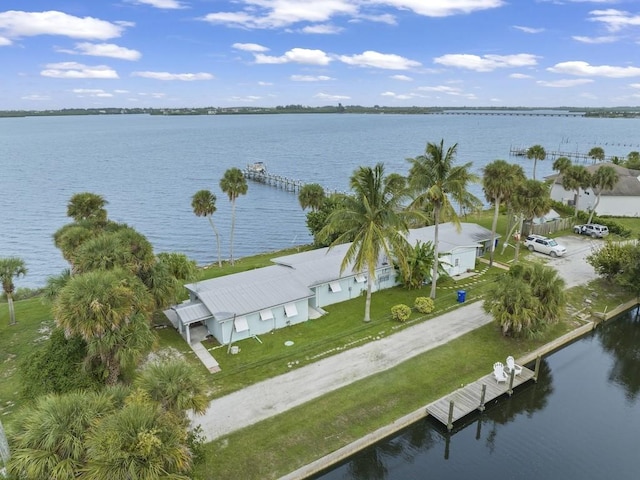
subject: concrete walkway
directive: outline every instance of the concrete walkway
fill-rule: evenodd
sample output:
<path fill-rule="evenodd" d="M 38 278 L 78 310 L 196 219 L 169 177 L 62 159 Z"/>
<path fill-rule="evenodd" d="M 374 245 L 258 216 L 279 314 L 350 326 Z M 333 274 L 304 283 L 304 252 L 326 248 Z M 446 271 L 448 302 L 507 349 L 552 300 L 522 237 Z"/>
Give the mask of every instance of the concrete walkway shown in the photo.
<path fill-rule="evenodd" d="M 210 441 L 283 412 L 368 376 L 391 368 L 417 355 L 446 343 L 492 321 L 482 310 L 482 302 L 474 302 L 384 338 L 324 359 L 312 364 L 264 381 L 212 401 L 204 415 L 194 415 L 191 420 L 194 425 L 201 425 L 205 436 Z"/>

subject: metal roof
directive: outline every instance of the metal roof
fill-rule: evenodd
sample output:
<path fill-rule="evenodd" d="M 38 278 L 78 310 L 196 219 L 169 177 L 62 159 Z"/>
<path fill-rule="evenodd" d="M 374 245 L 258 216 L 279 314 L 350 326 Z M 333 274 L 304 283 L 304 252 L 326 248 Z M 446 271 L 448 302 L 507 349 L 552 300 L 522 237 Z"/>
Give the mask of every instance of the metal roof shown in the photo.
<path fill-rule="evenodd" d="M 473 246 L 491 240 L 491 231 L 475 223 L 468 223 L 460 222 L 460 231 L 457 231 L 456 226 L 452 223 L 444 223 L 439 225 L 438 233 L 439 249 L 439 253 L 446 253 L 450 252 L 456 248 Z M 433 243 L 435 234 L 435 226 L 429 226 L 410 230 L 407 239 L 413 246 L 418 240 L 423 243 L 428 241 Z M 496 232 L 496 239 L 501 236 Z"/>
<path fill-rule="evenodd" d="M 234 315 L 244 315 L 313 296 L 313 292 L 294 275 L 293 269 L 279 265 L 275 265 L 242 272 L 186 285 L 186 288 L 195 294 L 217 320 L 229 319 Z"/>

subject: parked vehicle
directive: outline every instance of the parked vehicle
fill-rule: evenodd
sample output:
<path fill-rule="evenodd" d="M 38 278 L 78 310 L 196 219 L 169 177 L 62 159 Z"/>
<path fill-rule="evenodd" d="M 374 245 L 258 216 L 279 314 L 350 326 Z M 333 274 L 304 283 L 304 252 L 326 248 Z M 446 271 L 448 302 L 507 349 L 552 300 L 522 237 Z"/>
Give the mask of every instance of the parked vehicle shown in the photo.
<path fill-rule="evenodd" d="M 525 240 L 524 244 L 530 251 L 534 251 L 546 254 L 552 257 L 558 257 L 563 256 L 566 252 L 566 248 L 558 243 L 553 239 L 539 235 L 531 234 Z"/>
<path fill-rule="evenodd" d="M 608 227 L 603 225 L 597 224 L 585 224 L 581 225 L 576 225 L 574 228 L 574 233 L 579 234 L 592 236 L 590 237 L 594 238 L 602 238 L 608 235 L 609 233 Z"/>

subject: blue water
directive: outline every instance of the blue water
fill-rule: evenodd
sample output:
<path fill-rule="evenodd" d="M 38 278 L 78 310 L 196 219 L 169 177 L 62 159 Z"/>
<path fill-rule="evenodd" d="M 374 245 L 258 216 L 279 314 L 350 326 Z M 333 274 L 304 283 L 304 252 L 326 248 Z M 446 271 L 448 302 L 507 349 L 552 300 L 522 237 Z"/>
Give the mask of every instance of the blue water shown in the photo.
<path fill-rule="evenodd" d="M 465 427 L 451 434 L 427 420 L 413 425 L 398 435 L 364 451 L 326 474 L 313 477 L 322 480 L 400 480 L 427 479 L 446 480 L 469 479 L 568 480 L 637 479 L 640 466 L 638 435 L 640 428 L 640 319 L 630 312 L 615 320 L 583 339 L 551 355 L 543 361 L 539 381 L 516 391 L 514 396 L 495 403 L 484 414 L 473 417 Z"/>
<path fill-rule="evenodd" d="M 135 115 L 10 118 L 0 118 L 0 256 L 18 256 L 25 260 L 30 274 L 16 282 L 17 287 L 42 286 L 48 276 L 57 274 L 68 266 L 52 243 L 52 234 L 68 221 L 65 205 L 72 194 L 88 190 L 106 197 L 110 218 L 133 226 L 152 242 L 156 252 L 181 251 L 201 265 L 215 261 L 215 238 L 207 221 L 192 214 L 190 198 L 198 189 L 211 189 L 218 197 L 214 220 L 221 233 L 223 258 L 229 258 L 230 203 L 218 186 L 225 170 L 262 160 L 273 173 L 343 191 L 347 190 L 349 177 L 356 167 L 384 161 L 387 172 L 407 173 L 407 158 L 423 154 L 426 143 L 444 140 L 446 146 L 458 142 L 458 162 L 473 162 L 473 170 L 480 175 L 483 165 L 498 158 L 509 159 L 509 149 L 539 143 L 549 150 L 588 152 L 593 146 L 603 146 L 607 155 L 626 156 L 630 150 L 640 150 L 640 119 L 596 119 L 557 117 L 450 116 L 443 115 L 308 115 L 184 116 L 157 116 Z M 247 195 L 238 199 L 234 257 L 239 257 L 311 242 L 296 195 L 271 187 L 250 183 Z M 538 163 L 537 178 L 552 173 L 550 160 Z M 521 163 L 530 175 L 533 163 L 515 156 L 509 160 Z M 481 197 L 480 186 L 473 187 L 474 193 Z"/>

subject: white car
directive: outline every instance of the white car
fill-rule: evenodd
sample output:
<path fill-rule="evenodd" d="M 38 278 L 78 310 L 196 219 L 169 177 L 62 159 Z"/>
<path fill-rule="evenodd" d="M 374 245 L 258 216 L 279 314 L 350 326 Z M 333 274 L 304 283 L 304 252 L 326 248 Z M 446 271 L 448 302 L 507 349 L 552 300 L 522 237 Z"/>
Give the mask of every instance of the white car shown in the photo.
<path fill-rule="evenodd" d="M 527 248 L 531 251 L 534 251 L 546 254 L 552 257 L 562 257 L 566 252 L 566 248 L 558 243 L 553 239 L 539 235 L 531 234 L 526 239 L 524 243 Z"/>

